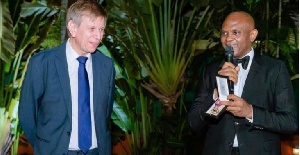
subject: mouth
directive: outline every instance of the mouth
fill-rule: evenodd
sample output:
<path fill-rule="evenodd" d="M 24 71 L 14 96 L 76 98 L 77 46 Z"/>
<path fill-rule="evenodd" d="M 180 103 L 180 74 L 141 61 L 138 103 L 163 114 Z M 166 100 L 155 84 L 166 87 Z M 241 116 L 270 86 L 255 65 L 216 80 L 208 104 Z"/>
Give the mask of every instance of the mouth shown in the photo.
<path fill-rule="evenodd" d="M 90 42 L 91 45 L 95 47 L 99 47 L 97 46 L 101 43 L 97 42 Z"/>
<path fill-rule="evenodd" d="M 231 46 L 233 49 L 234 53 L 237 52 L 238 48 L 238 45 L 236 44 L 231 44 Z"/>

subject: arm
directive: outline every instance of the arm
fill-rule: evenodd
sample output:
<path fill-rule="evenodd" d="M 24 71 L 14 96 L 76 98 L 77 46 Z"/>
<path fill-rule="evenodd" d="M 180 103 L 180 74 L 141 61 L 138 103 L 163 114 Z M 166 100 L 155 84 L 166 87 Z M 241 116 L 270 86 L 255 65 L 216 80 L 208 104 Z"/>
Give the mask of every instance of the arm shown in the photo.
<path fill-rule="evenodd" d="M 115 70 L 113 61 L 111 61 L 112 63 L 111 71 L 112 69 L 110 79 L 109 90 L 110 94 L 109 96 L 108 105 L 107 120 L 109 120 L 111 116 L 113 105 L 114 101 L 114 97 L 115 83 Z"/>
<path fill-rule="evenodd" d="M 247 118 L 252 119 L 251 129 L 258 129 L 262 130 L 267 129 L 275 132 L 282 133 L 292 133 L 298 131 L 298 119 L 296 110 L 295 105 L 295 101 L 292 86 L 284 63 L 280 62 L 279 65 L 275 65 L 275 63 L 270 67 L 266 67 L 262 73 L 267 72 L 267 75 L 255 75 L 257 76 L 261 76 L 262 78 L 255 82 L 260 82 L 260 88 L 251 88 L 252 92 L 248 101 L 248 102 L 241 98 L 233 94 L 231 94 L 227 97 L 229 101 L 220 102 L 220 103 L 228 106 L 226 110 L 233 114 L 234 116 L 243 117 Z"/>
<path fill-rule="evenodd" d="M 23 85 L 21 90 L 20 99 L 18 112 L 20 123 L 28 141 L 33 145 L 35 145 L 33 143 L 35 138 L 36 124 L 37 119 L 38 103 L 39 97 L 41 96 L 42 92 L 38 90 L 42 90 L 43 85 L 42 84 L 42 77 L 41 75 L 42 73 L 38 66 L 42 64 L 38 64 L 35 60 L 33 56 L 28 65 L 24 81 L 23 80 Z"/>
<path fill-rule="evenodd" d="M 199 87 L 197 92 L 196 93 L 195 99 L 191 107 L 188 115 L 188 119 L 191 127 L 193 130 L 199 130 L 203 128 L 206 124 L 205 115 L 205 113 L 214 102 L 213 97 L 214 90 L 215 86 L 215 76 L 210 76 L 212 75 L 209 69 L 205 68 L 203 71 L 202 76 L 199 82 Z"/>
<path fill-rule="evenodd" d="M 253 105 L 253 115 L 254 119 L 253 121 L 252 128 L 258 126 L 270 130 L 277 132 L 284 133 L 292 133 L 298 131 L 298 115 L 296 110 L 294 94 L 292 85 L 286 68 L 283 62 L 281 62 L 276 73 L 272 74 L 274 79 L 272 83 L 272 88 L 274 89 L 272 99 L 269 103 L 273 105 L 274 110 L 270 110 L 266 109 Z"/>

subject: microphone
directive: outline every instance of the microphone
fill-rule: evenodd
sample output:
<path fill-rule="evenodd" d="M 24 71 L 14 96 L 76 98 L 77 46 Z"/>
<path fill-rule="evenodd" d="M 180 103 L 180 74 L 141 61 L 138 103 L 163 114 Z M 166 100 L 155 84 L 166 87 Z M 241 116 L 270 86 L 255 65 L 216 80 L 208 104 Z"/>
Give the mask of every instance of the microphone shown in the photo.
<path fill-rule="evenodd" d="M 226 53 L 225 51 L 225 60 L 226 62 L 230 62 L 233 63 L 233 54 L 234 56 L 233 48 L 231 46 L 227 46 L 225 49 Z M 229 94 L 234 94 L 234 85 L 233 81 L 232 81 L 228 79 L 227 81 L 229 89 Z"/>

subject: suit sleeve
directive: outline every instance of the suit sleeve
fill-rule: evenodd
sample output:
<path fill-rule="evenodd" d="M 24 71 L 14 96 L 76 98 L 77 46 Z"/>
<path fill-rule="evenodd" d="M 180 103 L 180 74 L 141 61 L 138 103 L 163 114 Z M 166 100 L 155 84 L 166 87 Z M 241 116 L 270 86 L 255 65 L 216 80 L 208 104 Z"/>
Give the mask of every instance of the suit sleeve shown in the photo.
<path fill-rule="evenodd" d="M 203 128 L 206 124 L 205 115 L 206 117 L 205 113 L 214 102 L 213 98 L 213 94 L 215 86 L 214 87 L 215 80 L 215 76 L 212 76 L 211 69 L 204 68 L 201 79 L 200 80 L 198 85 L 198 89 L 196 93 L 194 101 L 191 106 L 188 116 L 189 124 L 190 122 L 190 127 L 194 130 L 199 130 Z"/>
<path fill-rule="evenodd" d="M 42 93 L 42 87 L 43 87 L 42 83 L 42 79 L 43 77 L 41 76 L 42 72 L 39 66 L 43 65 L 34 61 L 34 57 L 33 56 L 29 63 L 27 69 L 23 83 L 20 96 L 19 106 L 18 111 L 18 115 L 20 122 L 21 125 L 27 139 L 33 146 L 34 144 L 35 135 L 37 118 L 38 104 L 38 100 Z"/>
<path fill-rule="evenodd" d="M 265 129 L 281 133 L 293 133 L 298 131 L 298 116 L 297 111 L 295 105 L 295 101 L 292 84 L 287 71 L 286 67 L 282 61 L 279 66 L 274 72 L 276 72 L 273 77 L 274 82 L 272 82 L 273 93 L 272 102 L 268 104 L 273 104 L 274 110 L 268 110 L 257 106 L 253 106 L 253 114 L 254 118 L 253 123 L 251 126 L 252 128 Z"/>
<path fill-rule="evenodd" d="M 112 62 L 112 66 L 111 69 L 112 67 L 111 71 L 112 69 L 111 73 L 110 80 L 109 90 L 110 94 L 108 102 L 108 110 L 107 115 L 108 113 L 107 118 L 107 120 L 109 120 L 111 116 L 113 105 L 114 101 L 114 97 L 115 83 L 115 70 L 113 61 L 110 62 Z"/>

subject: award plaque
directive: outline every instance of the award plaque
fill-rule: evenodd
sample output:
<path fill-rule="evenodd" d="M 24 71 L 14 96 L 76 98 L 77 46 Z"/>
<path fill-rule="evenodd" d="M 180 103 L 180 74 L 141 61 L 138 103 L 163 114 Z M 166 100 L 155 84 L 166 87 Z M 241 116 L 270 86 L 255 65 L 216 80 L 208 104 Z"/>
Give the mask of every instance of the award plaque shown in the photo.
<path fill-rule="evenodd" d="M 219 104 L 219 101 L 228 101 L 227 98 L 227 97 L 229 94 L 228 84 L 227 79 L 226 77 L 216 76 L 217 83 L 218 87 L 217 92 L 214 93 L 215 102 L 213 104 L 206 112 L 206 114 L 212 117 L 217 118 L 226 110 L 226 106 L 224 105 Z"/>

